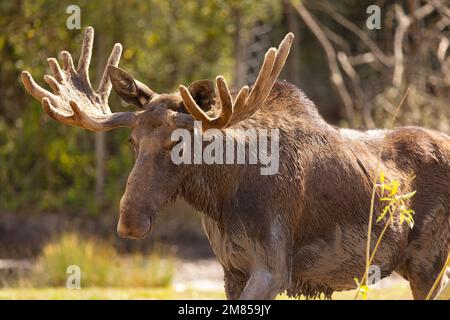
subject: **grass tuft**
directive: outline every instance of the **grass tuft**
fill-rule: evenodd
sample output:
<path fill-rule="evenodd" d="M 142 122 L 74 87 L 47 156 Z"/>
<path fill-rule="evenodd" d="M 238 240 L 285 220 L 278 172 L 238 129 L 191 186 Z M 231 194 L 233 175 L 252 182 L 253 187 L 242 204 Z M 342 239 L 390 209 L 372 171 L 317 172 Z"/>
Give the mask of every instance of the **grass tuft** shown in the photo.
<path fill-rule="evenodd" d="M 123 256 L 119 255 L 113 246 L 97 239 L 84 239 L 76 234 L 64 234 L 58 240 L 45 246 L 41 255 L 34 266 L 30 275 L 20 281 L 22 286 L 43 287 L 64 287 L 69 276 L 67 272 L 69 266 L 74 265 L 79 267 L 81 271 L 81 287 L 164 287 L 171 284 L 174 270 L 172 258 L 163 258 L 159 252 L 155 252 L 148 256 L 137 254 Z"/>

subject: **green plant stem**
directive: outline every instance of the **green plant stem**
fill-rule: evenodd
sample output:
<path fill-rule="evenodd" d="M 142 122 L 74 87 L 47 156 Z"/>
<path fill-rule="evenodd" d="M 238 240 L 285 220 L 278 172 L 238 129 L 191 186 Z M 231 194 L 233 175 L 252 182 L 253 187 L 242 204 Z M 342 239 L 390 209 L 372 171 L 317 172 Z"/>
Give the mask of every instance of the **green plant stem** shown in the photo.
<path fill-rule="evenodd" d="M 370 266 L 372 263 L 375 256 L 375 254 L 378 248 L 385 233 L 391 222 L 392 221 L 389 217 L 383 229 L 378 238 L 373 251 L 369 258 L 367 264 L 366 262 L 366 266 Z M 368 281 L 368 270 L 369 268 L 367 267 L 362 278 L 360 286 L 358 288 L 354 299 L 356 300 L 358 298 L 360 290 L 359 290 L 363 283 Z"/>
<path fill-rule="evenodd" d="M 376 177 L 373 183 L 373 187 L 371 196 L 370 209 L 369 222 L 368 229 L 368 233 L 366 247 L 366 261 L 365 270 L 363 278 L 361 282 L 361 285 L 365 284 L 364 283 L 364 279 L 368 279 L 368 274 L 370 263 L 370 253 L 371 235 L 373 223 L 373 218 L 375 199 L 377 185 L 377 181 L 378 177 Z M 379 162 L 378 160 L 377 169 L 377 173 L 379 170 Z"/>
<path fill-rule="evenodd" d="M 385 225 L 376 243 L 373 251 L 368 263 L 369 263 L 369 267 L 372 264 L 375 254 L 378 248 L 385 233 L 391 222 L 391 218 L 390 220 L 389 218 Z M 366 273 L 366 281 L 368 280 L 367 275 Z"/>
<path fill-rule="evenodd" d="M 445 264 L 440 273 L 433 284 L 430 290 L 425 299 L 426 300 L 430 300 L 435 290 L 439 283 L 446 271 L 446 270 L 450 263 L 450 253 L 449 253 Z"/>
<path fill-rule="evenodd" d="M 369 219 L 368 232 L 367 242 L 366 247 L 366 263 L 365 270 L 364 274 L 366 279 L 368 278 L 368 272 L 370 264 L 369 265 L 370 259 L 370 250 L 371 234 L 373 222 L 373 217 L 375 197 L 378 177 L 377 174 L 373 182 L 373 186 L 371 198 Z M 394 115 L 393 115 L 390 127 L 392 128 L 394 125 L 399 111 L 409 93 L 409 87 L 408 87 L 400 102 L 397 106 Z M 380 165 L 382 152 L 383 152 L 383 147 L 381 147 L 377 157 L 376 171 L 378 174 Z M 359 294 L 359 290 L 364 283 L 363 279 L 358 287 L 354 300 L 358 299 Z M 376 254 L 374 250 L 373 255 Z"/>

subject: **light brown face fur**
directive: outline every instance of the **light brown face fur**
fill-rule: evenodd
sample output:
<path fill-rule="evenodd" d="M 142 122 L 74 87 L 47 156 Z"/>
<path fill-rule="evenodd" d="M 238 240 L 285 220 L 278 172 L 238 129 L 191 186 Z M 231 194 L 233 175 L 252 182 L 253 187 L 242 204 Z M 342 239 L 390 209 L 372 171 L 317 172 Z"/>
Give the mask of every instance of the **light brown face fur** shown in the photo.
<path fill-rule="evenodd" d="M 170 158 L 170 149 L 171 145 L 170 136 L 173 129 L 167 120 L 168 115 L 166 109 L 157 104 L 139 114 L 132 129 L 130 140 L 135 150 L 136 160 L 127 182 L 125 192 L 120 202 L 120 217 L 117 230 L 120 237 L 141 238 L 150 234 L 157 211 L 172 197 L 181 178 L 177 173 L 178 169 L 172 162 Z"/>
<path fill-rule="evenodd" d="M 136 156 L 135 164 L 128 178 L 125 191 L 120 203 L 120 216 L 117 229 L 119 236 L 133 238 L 143 238 L 151 232 L 157 213 L 163 205 L 175 196 L 185 174 L 183 168 L 173 164 L 170 157 L 171 148 L 177 142 L 171 141 L 171 135 L 174 129 L 179 128 L 184 124 L 191 125 L 193 120 L 185 113 L 185 120 L 180 112 L 186 112 L 179 94 L 156 94 L 143 84 L 135 80 L 124 71 L 116 67 L 111 74 L 112 84 L 117 93 L 126 101 L 134 104 L 144 110 L 137 114 L 133 124 L 130 140 L 133 146 Z M 205 108 L 210 107 L 214 97 L 214 89 L 211 81 L 201 80 L 193 83 L 189 89 L 193 97 Z"/>

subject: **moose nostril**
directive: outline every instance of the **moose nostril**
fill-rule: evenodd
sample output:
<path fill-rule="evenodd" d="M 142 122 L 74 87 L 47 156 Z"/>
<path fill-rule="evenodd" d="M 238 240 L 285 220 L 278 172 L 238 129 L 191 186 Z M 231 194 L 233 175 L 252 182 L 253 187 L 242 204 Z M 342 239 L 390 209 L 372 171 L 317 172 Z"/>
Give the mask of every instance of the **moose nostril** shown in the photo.
<path fill-rule="evenodd" d="M 124 225 L 119 223 L 117 227 L 117 234 L 122 238 L 132 238 L 132 232 L 128 229 L 123 226 Z"/>
<path fill-rule="evenodd" d="M 120 228 L 120 225 L 117 229 L 117 233 L 119 237 L 124 238 L 131 238 L 131 235 L 130 235 L 128 230 L 123 230 L 125 229 Z"/>
<path fill-rule="evenodd" d="M 124 219 L 121 215 L 117 227 L 117 233 L 121 238 L 140 239 L 144 238 L 151 233 L 152 226 L 151 219 L 149 218 L 144 219 L 140 219 L 135 223 L 127 223 L 128 219 Z"/>

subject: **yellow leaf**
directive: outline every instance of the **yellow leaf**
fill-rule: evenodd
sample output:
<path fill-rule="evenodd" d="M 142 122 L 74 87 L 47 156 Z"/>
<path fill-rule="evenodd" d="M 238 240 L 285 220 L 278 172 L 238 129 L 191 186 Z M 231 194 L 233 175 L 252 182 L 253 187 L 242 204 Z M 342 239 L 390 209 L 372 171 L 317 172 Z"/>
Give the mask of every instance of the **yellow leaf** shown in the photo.
<path fill-rule="evenodd" d="M 390 184 L 390 196 L 396 195 L 398 192 L 398 187 L 400 186 L 400 182 L 397 180 L 393 180 Z"/>
<path fill-rule="evenodd" d="M 380 182 L 383 183 L 384 183 L 385 179 L 385 175 L 384 172 L 381 171 L 380 174 Z"/>

